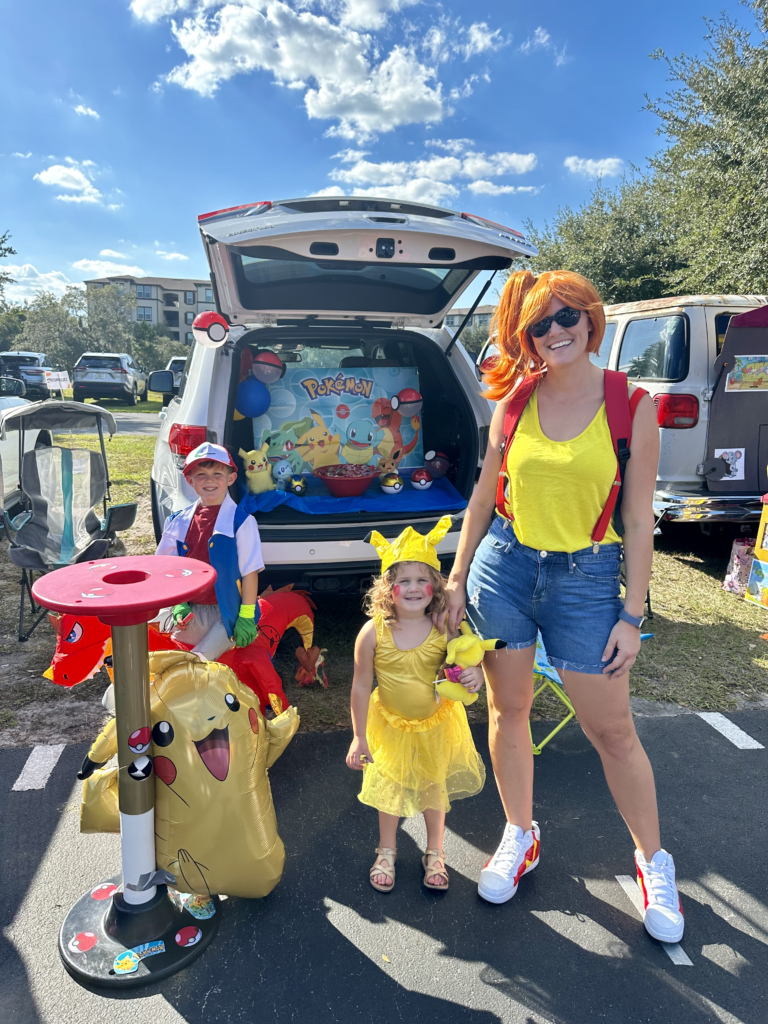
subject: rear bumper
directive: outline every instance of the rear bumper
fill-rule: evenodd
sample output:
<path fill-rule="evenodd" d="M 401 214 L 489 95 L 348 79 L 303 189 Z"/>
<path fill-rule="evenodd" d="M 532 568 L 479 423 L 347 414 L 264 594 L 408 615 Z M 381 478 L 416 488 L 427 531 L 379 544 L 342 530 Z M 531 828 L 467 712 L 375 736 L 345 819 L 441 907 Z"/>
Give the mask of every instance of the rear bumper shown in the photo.
<path fill-rule="evenodd" d="M 662 517 L 664 521 L 679 522 L 731 522 L 738 523 L 755 522 L 759 520 L 762 510 L 761 496 L 732 494 L 724 495 L 701 495 L 665 492 L 656 492 L 654 499 L 654 511 L 657 518 Z"/>
<path fill-rule="evenodd" d="M 82 383 L 76 381 L 73 385 L 73 393 L 75 392 L 86 397 L 98 397 L 114 395 L 128 395 L 132 394 L 132 387 L 126 384 L 107 381 Z"/>

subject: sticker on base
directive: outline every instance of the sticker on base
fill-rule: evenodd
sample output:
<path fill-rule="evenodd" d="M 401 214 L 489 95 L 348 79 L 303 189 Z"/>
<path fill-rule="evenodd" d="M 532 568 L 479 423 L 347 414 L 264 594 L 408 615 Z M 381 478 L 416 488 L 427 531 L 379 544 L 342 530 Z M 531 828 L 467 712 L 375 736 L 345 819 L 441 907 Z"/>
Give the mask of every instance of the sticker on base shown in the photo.
<path fill-rule="evenodd" d="M 142 960 L 165 952 L 165 945 L 163 940 L 156 940 L 141 944 L 118 955 L 114 960 L 113 967 L 115 975 L 126 975 L 135 973 L 138 969 L 139 964 Z"/>
<path fill-rule="evenodd" d="M 96 946 L 98 939 L 96 934 L 91 932 L 81 932 L 72 937 L 67 945 L 68 950 L 73 953 L 85 953 Z"/>
<path fill-rule="evenodd" d="M 196 920 L 206 920 L 212 918 L 216 912 L 216 907 L 213 899 L 209 896 L 192 894 L 188 896 L 183 902 L 183 908 L 189 912 Z"/>
<path fill-rule="evenodd" d="M 200 928 L 196 926 L 185 926 L 178 931 L 175 936 L 175 943 L 181 947 L 190 947 L 196 945 L 202 937 L 202 932 Z"/>
<path fill-rule="evenodd" d="M 117 891 L 117 886 L 112 883 L 103 883 L 91 890 L 91 898 L 100 901 L 110 898 L 113 893 Z"/>
<path fill-rule="evenodd" d="M 728 480 L 745 480 L 745 447 L 727 449 L 721 448 L 716 448 L 714 452 L 714 458 L 722 458 L 728 467 L 724 475 L 723 479 Z"/>

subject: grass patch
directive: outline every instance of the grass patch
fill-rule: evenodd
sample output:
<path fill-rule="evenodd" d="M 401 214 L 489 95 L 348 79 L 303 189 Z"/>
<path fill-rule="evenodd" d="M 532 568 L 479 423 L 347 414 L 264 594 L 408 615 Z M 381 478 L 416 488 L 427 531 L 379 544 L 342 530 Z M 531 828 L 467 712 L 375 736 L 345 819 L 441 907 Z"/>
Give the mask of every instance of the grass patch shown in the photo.
<path fill-rule="evenodd" d="M 114 504 L 137 501 L 141 495 L 149 497 L 150 471 L 153 459 L 156 437 L 136 434 L 116 434 L 110 439 L 105 437 L 105 447 L 111 486 L 112 501 Z M 68 447 L 75 447 L 98 451 L 100 447 L 97 435 L 55 434 L 53 443 Z"/>
<path fill-rule="evenodd" d="M 163 408 L 163 397 L 161 393 L 149 392 L 147 401 L 139 400 L 134 407 L 122 399 L 104 398 L 97 399 L 89 398 L 84 399 L 86 404 L 96 404 L 111 412 L 125 412 L 139 414 L 152 414 L 157 415 Z M 73 400 L 73 390 L 64 390 L 63 395 L 65 400 Z"/>

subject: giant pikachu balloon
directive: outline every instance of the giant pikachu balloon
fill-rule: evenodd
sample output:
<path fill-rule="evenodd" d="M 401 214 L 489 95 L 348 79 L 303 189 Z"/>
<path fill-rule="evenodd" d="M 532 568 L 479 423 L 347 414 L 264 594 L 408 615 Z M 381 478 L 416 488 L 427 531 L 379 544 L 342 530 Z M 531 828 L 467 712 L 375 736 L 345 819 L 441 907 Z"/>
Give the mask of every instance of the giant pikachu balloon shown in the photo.
<path fill-rule="evenodd" d="M 278 834 L 267 769 L 277 760 L 299 727 L 299 715 L 293 706 L 269 722 L 263 718 L 256 695 L 238 681 L 231 669 L 218 663 L 202 663 L 195 655 L 177 650 L 150 653 L 151 726 L 139 728 L 129 736 L 129 747 L 139 757 L 150 754 L 155 778 L 156 865 L 176 877 L 175 887 L 183 892 L 264 898 L 280 881 L 285 857 L 283 844 Z M 82 832 L 120 832 L 117 799 L 117 768 L 100 767 L 116 753 L 115 719 L 110 721 L 93 745 L 83 766 Z"/>

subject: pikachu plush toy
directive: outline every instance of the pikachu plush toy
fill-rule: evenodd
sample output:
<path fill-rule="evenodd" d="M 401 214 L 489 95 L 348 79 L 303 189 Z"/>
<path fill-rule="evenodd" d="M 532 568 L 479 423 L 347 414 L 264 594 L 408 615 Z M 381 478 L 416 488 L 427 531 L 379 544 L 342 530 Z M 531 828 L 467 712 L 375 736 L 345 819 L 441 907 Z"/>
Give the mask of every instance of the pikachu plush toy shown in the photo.
<path fill-rule="evenodd" d="M 136 742 L 147 746 L 155 779 L 156 866 L 175 877 L 172 887 L 189 894 L 264 897 L 280 882 L 285 856 L 283 843 L 279 836 L 267 770 L 283 752 L 298 728 L 300 718 L 294 706 L 267 722 L 260 712 L 258 697 L 223 664 L 201 662 L 194 654 L 178 651 L 162 651 L 150 653 L 150 687 L 151 727 L 137 731 Z M 115 719 L 111 720 L 96 740 L 86 758 L 79 776 L 84 778 L 81 817 L 81 832 L 120 832 L 117 796 L 117 768 L 104 765 L 116 752 Z"/>
<path fill-rule="evenodd" d="M 247 452 L 242 449 L 238 451 L 239 456 L 243 459 L 247 486 L 250 493 L 257 494 L 276 489 L 276 485 L 272 473 L 272 466 L 267 456 L 269 444 L 265 442 L 260 449 L 252 450 Z"/>
<path fill-rule="evenodd" d="M 460 635 L 447 644 L 445 679 L 437 682 L 435 688 L 438 694 L 451 700 L 459 700 L 467 706 L 478 700 L 478 694 L 469 692 L 457 681 L 463 669 L 480 665 L 486 651 L 505 647 L 504 641 L 493 639 L 483 640 L 473 632 L 465 619 L 460 625 Z"/>

